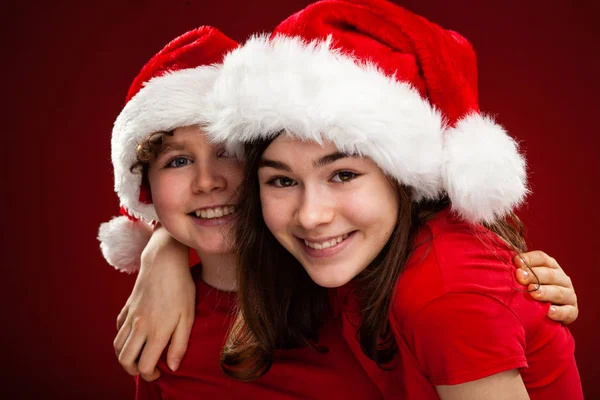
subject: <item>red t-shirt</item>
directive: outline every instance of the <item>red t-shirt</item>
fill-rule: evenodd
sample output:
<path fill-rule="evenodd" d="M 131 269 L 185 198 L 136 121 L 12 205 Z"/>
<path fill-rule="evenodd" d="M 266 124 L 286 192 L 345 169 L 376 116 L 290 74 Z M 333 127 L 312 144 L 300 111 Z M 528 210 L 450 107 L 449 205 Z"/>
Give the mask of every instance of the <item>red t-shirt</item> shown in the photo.
<path fill-rule="evenodd" d="M 196 317 L 192 330 L 187 351 L 178 371 L 173 374 L 166 365 L 166 351 L 158 364 L 161 374 L 159 380 L 149 383 L 138 378 L 136 398 L 140 400 L 176 399 L 181 400 L 202 398 L 207 399 L 278 399 L 319 398 L 380 399 L 381 394 L 358 362 L 342 337 L 338 328 L 332 318 L 320 329 L 319 344 L 327 347 L 329 351 L 323 354 L 308 348 L 278 351 L 271 369 L 262 378 L 250 383 L 244 383 L 228 377 L 222 372 L 219 362 L 221 349 L 225 341 L 233 316 L 231 311 L 236 299 L 236 295 L 211 288 L 200 279 L 199 268 L 194 268 L 194 278 L 196 282 Z"/>
<path fill-rule="evenodd" d="M 343 327 L 344 336 L 372 379 L 377 383 L 386 398 L 439 399 L 434 386 L 461 384 L 512 369 L 518 369 L 531 399 L 583 399 L 581 385 L 574 357 L 574 341 L 566 327 L 545 317 L 550 304 L 535 301 L 515 279 L 512 258 L 514 254 L 502 240 L 482 226 L 468 224 L 454 217 L 448 210 L 444 210 L 427 223 L 417 238 L 418 247 L 411 257 L 396 286 L 396 292 L 390 308 L 390 323 L 399 348 L 399 354 L 395 362 L 396 368 L 389 372 L 378 370 L 374 363 L 361 354 L 354 337 L 358 318 L 346 287 L 341 289 L 332 297 L 337 309 L 344 310 Z"/>

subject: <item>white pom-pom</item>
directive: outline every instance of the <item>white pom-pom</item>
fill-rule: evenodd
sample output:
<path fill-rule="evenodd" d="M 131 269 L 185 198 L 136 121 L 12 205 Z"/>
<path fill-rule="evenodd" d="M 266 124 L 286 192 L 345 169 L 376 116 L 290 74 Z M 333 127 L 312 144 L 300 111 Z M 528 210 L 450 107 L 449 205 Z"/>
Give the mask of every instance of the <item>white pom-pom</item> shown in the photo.
<path fill-rule="evenodd" d="M 525 159 L 519 152 L 517 143 L 509 136 L 503 128 L 488 117 L 473 113 L 463 118 L 453 127 L 444 132 L 444 161 L 442 167 L 442 176 L 445 189 L 449 196 L 453 209 L 463 218 L 471 222 L 491 222 L 505 215 L 520 205 L 528 194 Z"/>
<path fill-rule="evenodd" d="M 129 273 L 133 273 L 139 270 L 140 264 L 140 257 L 152 234 L 151 226 L 147 223 L 141 220 L 134 221 L 125 216 L 120 216 L 112 219 L 108 222 L 101 224 L 98 235 L 101 250 L 103 255 L 107 262 L 118 270 Z"/>

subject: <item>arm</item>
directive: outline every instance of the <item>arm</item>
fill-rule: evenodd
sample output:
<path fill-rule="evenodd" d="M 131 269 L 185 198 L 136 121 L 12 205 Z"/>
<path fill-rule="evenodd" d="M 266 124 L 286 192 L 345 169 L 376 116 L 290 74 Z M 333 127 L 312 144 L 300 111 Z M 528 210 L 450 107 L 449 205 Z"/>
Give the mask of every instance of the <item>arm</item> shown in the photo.
<path fill-rule="evenodd" d="M 540 251 L 534 251 L 515 256 L 513 260 L 514 265 L 518 267 L 516 274 L 518 281 L 522 284 L 528 286 L 531 295 L 535 300 L 551 302 L 553 305 L 548 312 L 548 317 L 554 320 L 568 324 L 576 320 L 578 316 L 578 312 L 577 297 L 571 279 L 560 266 L 555 259 Z"/>
<path fill-rule="evenodd" d="M 436 390 L 441 400 L 477 400 L 481 399 L 498 400 L 527 400 L 529 397 L 521 377 L 517 369 L 506 371 L 477 380 L 456 385 L 444 385 L 436 386 Z"/>
<path fill-rule="evenodd" d="M 142 264 L 133 291 L 117 319 L 118 332 L 113 343 L 116 354 L 123 368 L 131 375 L 139 375 L 146 380 L 156 380 L 160 375 L 156 365 L 167 343 L 171 340 L 167 356 L 167 363 L 170 369 L 174 371 L 178 368 L 187 348 L 187 344 L 194 318 L 195 286 L 189 268 L 189 249 L 172 238 L 164 228 L 157 227 L 142 254 Z"/>

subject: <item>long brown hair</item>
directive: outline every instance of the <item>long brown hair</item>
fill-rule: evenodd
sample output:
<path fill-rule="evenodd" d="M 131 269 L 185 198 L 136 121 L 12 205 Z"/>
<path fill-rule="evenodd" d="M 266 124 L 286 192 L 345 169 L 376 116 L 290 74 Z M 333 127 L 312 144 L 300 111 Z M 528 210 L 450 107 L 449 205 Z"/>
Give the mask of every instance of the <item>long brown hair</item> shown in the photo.
<path fill-rule="evenodd" d="M 258 177 L 258 168 L 262 155 L 273 139 L 267 139 L 246 146 L 246 159 L 245 178 L 242 183 L 236 230 L 237 253 L 238 257 L 239 317 L 230 333 L 227 344 L 222 351 L 221 364 L 226 374 L 241 380 L 251 380 L 261 376 L 270 369 L 275 349 L 280 348 L 309 346 L 324 352 L 317 344 L 319 328 L 328 297 L 327 290 L 313 282 L 299 262 L 276 240 L 264 222 L 261 208 Z M 399 209 L 395 228 L 389 240 L 375 260 L 355 278 L 355 290 L 362 316 L 357 335 L 362 351 L 382 368 L 391 362 L 397 352 L 397 345 L 389 325 L 388 312 L 398 278 L 416 245 L 415 238 L 421 227 L 439 211 L 449 206 L 450 202 L 447 198 L 416 203 L 411 200 L 411 189 L 393 181 L 398 195 Z M 519 252 L 525 250 L 521 223 L 514 214 L 486 226 Z"/>
<path fill-rule="evenodd" d="M 235 241 L 237 245 L 238 269 L 239 316 L 222 351 L 221 365 L 226 374 L 241 380 L 249 380 L 257 378 L 267 372 L 271 365 L 274 351 L 278 348 L 312 347 L 320 351 L 326 351 L 317 345 L 318 333 L 327 299 L 327 289 L 316 285 L 298 262 L 275 238 L 264 223 L 260 201 L 257 168 L 263 153 L 270 141 L 255 145 L 247 154 L 245 174 L 240 190 L 240 201 L 237 206 L 237 222 L 235 230 Z"/>

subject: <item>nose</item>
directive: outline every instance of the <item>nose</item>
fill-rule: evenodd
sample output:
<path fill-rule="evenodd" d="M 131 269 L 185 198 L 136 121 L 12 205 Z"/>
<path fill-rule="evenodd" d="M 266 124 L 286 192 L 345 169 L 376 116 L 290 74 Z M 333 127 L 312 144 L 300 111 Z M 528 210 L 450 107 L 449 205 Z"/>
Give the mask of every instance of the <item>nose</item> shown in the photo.
<path fill-rule="evenodd" d="M 227 181 L 222 173 L 217 169 L 213 163 L 207 160 L 205 161 L 199 161 L 195 163 L 195 173 L 192 185 L 192 189 L 194 193 L 208 193 L 219 190 L 224 190 L 227 186 Z"/>
<path fill-rule="evenodd" d="M 297 209 L 296 218 L 299 225 L 306 230 L 312 230 L 321 225 L 324 225 L 332 222 L 335 214 L 334 204 L 325 191 L 321 191 L 316 188 L 305 188 L 304 192 Z"/>

